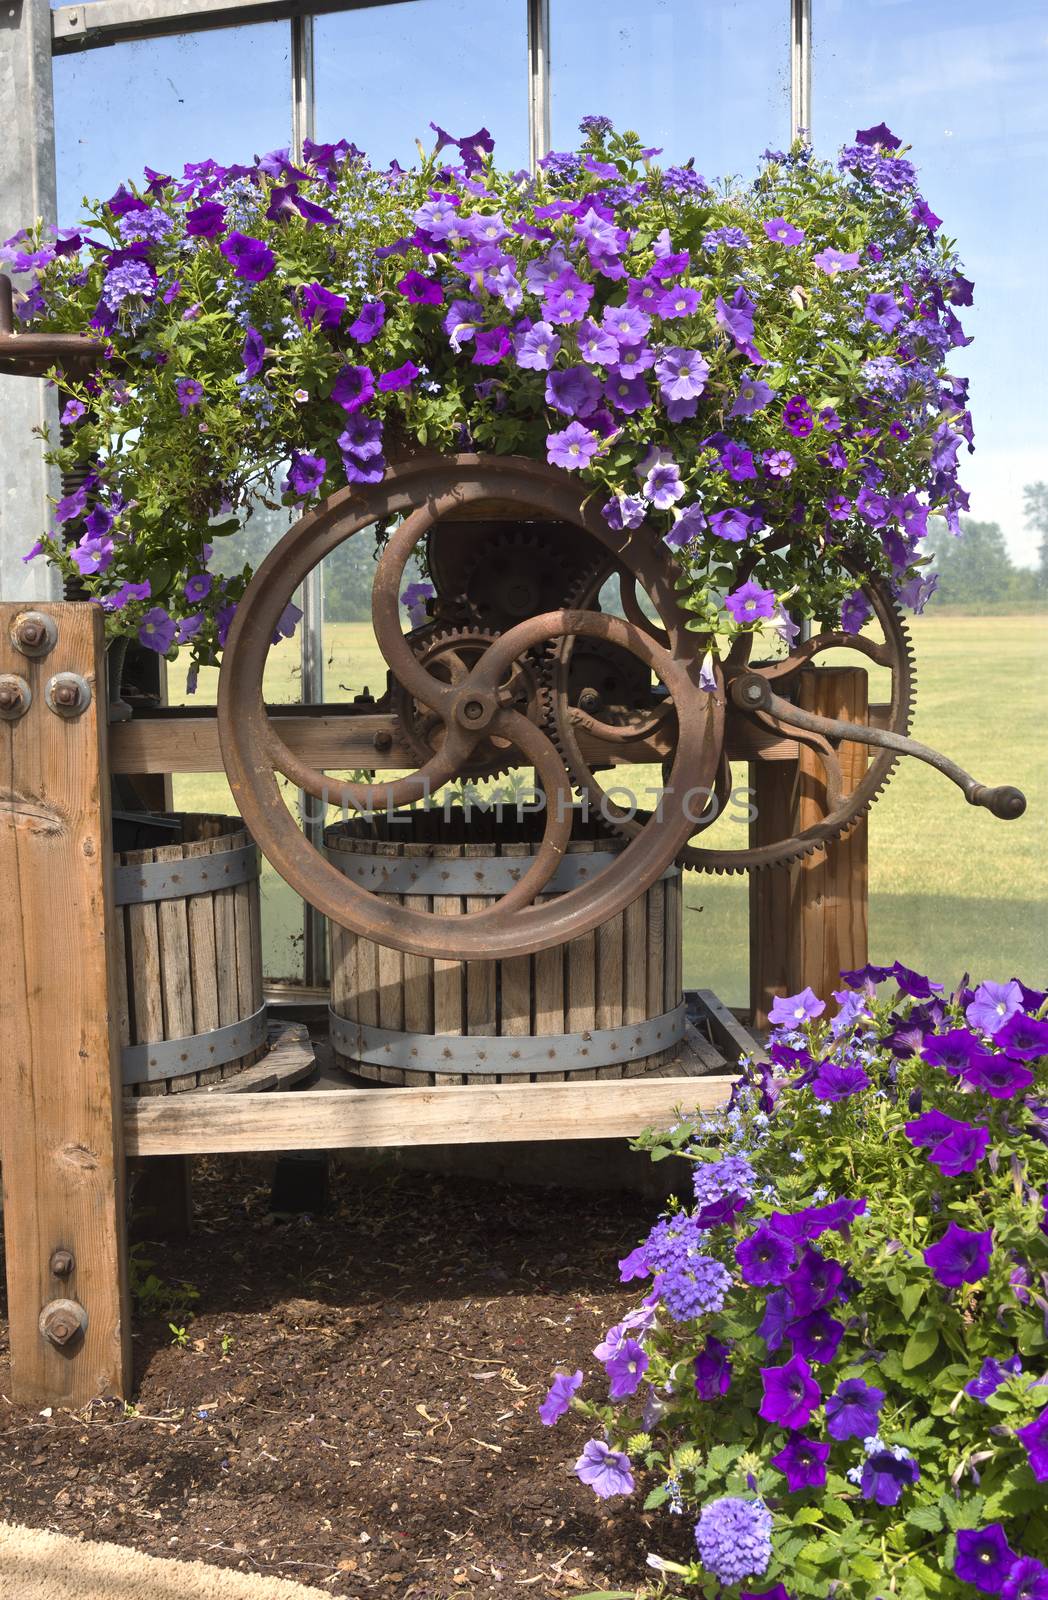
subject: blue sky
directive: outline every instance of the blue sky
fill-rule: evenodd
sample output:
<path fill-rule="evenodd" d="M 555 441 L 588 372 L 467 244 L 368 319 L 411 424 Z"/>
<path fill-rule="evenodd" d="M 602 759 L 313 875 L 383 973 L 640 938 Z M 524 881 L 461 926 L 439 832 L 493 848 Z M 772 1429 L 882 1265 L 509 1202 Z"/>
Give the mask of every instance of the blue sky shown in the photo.
<path fill-rule="evenodd" d="M 1048 333 L 1044 262 L 1048 253 L 1048 94 L 1048 11 L 1039 0 L 813 0 L 813 139 L 820 153 L 829 154 L 858 127 L 885 120 L 913 149 L 926 196 L 958 244 L 976 287 L 976 303 L 963 316 L 976 341 L 953 364 L 971 376 L 977 447 L 964 472 L 974 514 L 1000 521 L 1016 559 L 1032 562 L 1037 539 L 1022 526 L 1021 485 L 1048 476 L 1048 424 L 1044 394 Z M 762 148 L 787 142 L 789 110 L 787 0 L 552 0 L 553 144 L 570 145 L 579 115 L 603 111 L 682 162 L 692 155 L 706 176 L 749 171 Z M 60 221 L 72 222 L 84 193 L 105 194 L 146 164 L 167 169 L 209 155 L 236 161 L 289 142 L 289 27 L 276 23 L 87 52 L 55 61 Z M 460 134 L 487 123 L 507 165 L 527 164 L 526 0 L 407 0 L 401 4 L 327 16 L 316 23 L 318 137 L 349 137 L 375 158 L 410 160 L 431 119 Z"/>

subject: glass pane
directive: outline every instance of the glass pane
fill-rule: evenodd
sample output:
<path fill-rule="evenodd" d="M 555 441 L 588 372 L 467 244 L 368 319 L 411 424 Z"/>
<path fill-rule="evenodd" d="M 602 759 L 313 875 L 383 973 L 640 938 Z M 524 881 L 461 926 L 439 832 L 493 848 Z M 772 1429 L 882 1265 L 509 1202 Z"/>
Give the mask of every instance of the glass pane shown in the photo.
<path fill-rule="evenodd" d="M 59 220 L 64 225 L 78 219 L 82 197 L 109 197 L 123 179 L 140 179 L 145 164 L 159 171 L 180 173 L 185 164 L 211 157 L 222 163 L 242 162 L 289 143 L 291 122 L 290 101 L 289 26 L 284 22 L 116 45 L 57 58 L 53 61 Z"/>
<path fill-rule="evenodd" d="M 976 452 L 962 458 L 962 482 L 972 497 L 968 542 L 949 538 L 942 594 L 913 625 L 918 667 L 916 735 L 952 755 L 987 784 L 1014 783 L 1026 791 L 1030 808 L 1018 822 L 1000 822 L 965 804 L 960 794 L 924 765 L 904 762 L 871 817 L 871 945 L 873 960 L 900 959 L 949 982 L 967 967 L 984 979 L 1043 973 L 1048 931 L 1048 886 L 1043 847 L 1048 765 L 1042 733 L 1048 701 L 1043 664 L 1045 617 L 1035 609 L 1038 546 L 1048 535 L 1048 490 L 1042 495 L 1039 519 L 1024 516 L 1024 487 L 1045 479 L 1048 444 L 1040 353 L 1048 346 L 1048 314 L 1041 287 L 1047 226 L 1038 203 L 1048 145 L 1048 107 L 1042 90 L 1048 58 L 1043 6 L 1036 0 L 1004 0 L 993 8 L 968 0 L 944 8 L 879 0 L 815 0 L 813 116 L 815 149 L 827 155 L 861 129 L 884 121 L 912 150 L 923 194 L 957 245 L 975 286 L 975 303 L 959 313 L 973 344 L 954 353 L 953 371 L 970 376 Z"/>
<path fill-rule="evenodd" d="M 495 138 L 495 161 L 513 170 L 528 165 L 526 0 L 486 0 L 482 8 L 472 0 L 414 0 L 318 17 L 315 24 L 317 139 L 329 143 L 344 137 L 365 151 L 376 166 L 384 167 L 395 158 L 404 166 L 418 163 L 417 138 L 428 151 L 434 142 L 430 120 L 460 138 L 485 125 Z"/>
<path fill-rule="evenodd" d="M 769 145 L 780 147 L 789 139 L 789 0 L 732 0 L 728 3 L 696 5 L 694 0 L 652 0 L 640 7 L 632 0 L 551 0 L 552 141 L 555 149 L 574 148 L 579 120 L 586 114 L 609 114 L 619 130 L 634 129 L 648 145 L 660 146 L 679 164 L 694 155 L 697 169 L 710 180 L 728 173 L 751 173 L 762 150 Z"/>

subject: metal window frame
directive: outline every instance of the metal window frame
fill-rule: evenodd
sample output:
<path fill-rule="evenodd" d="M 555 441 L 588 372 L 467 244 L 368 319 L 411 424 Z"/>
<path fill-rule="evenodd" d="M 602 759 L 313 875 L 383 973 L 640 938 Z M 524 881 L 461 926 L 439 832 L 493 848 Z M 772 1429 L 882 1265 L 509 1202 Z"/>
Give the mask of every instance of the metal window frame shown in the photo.
<path fill-rule="evenodd" d="M 30 130 L 31 150 L 14 138 L 0 154 L 0 225 L 12 218 L 12 230 L 29 214 L 40 214 L 50 223 L 57 221 L 53 84 L 46 68 L 48 37 L 51 57 L 152 38 L 274 21 L 289 21 L 291 33 L 291 147 L 300 158 L 304 139 L 315 136 L 314 16 L 419 1 L 415 0 L 96 0 L 49 9 L 49 0 L 23 0 L 19 22 L 5 31 L 1 81 L 16 86 L 20 122 Z M 6 458 L 17 467 L 21 482 L 5 484 L 10 525 L 39 517 L 48 479 L 38 461 L 35 470 L 28 449 L 17 449 L 19 438 L 31 441 L 30 426 L 54 407 L 42 384 L 20 383 L 17 393 L 5 394 Z M 526 0 L 529 146 L 532 167 L 549 151 L 551 138 L 550 0 Z M 790 7 L 791 139 L 811 132 L 812 44 L 812 0 L 781 0 Z M 315 571 L 305 585 L 300 636 L 302 701 L 311 704 L 324 699 L 322 573 Z M 304 905 L 304 979 L 309 987 L 322 984 L 327 967 L 325 919 Z M 0 541 L 0 575 L 9 596 L 40 583 L 23 577 L 11 552 Z M 319 845 L 324 823 L 312 818 L 305 795 L 300 797 L 306 836 Z"/>

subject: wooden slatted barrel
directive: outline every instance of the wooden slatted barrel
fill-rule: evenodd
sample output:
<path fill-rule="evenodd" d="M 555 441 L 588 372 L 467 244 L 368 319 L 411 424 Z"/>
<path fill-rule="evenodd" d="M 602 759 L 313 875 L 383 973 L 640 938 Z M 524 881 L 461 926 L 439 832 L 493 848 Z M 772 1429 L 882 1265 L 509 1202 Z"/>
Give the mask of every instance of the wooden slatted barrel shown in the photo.
<path fill-rule="evenodd" d="M 404 954 L 331 924 L 331 1037 L 334 1055 L 354 1075 L 389 1084 L 427 1085 L 613 1078 L 644 1073 L 676 1057 L 686 1027 L 682 989 L 681 874 L 673 867 L 618 916 L 590 933 L 536 954 L 501 960 L 463 962 Z M 403 906 L 454 918 L 484 909 L 511 885 L 542 836 L 538 818 L 454 808 L 424 810 L 337 823 L 324 834 L 329 859 L 354 881 Z M 562 893 L 608 866 L 625 846 L 578 822 L 564 861 L 548 887 L 550 895 Z"/>
<path fill-rule="evenodd" d="M 117 851 L 115 862 L 115 915 L 118 1024 L 124 1092 L 141 1096 L 181 1092 L 228 1078 L 257 1061 L 264 1052 L 267 1028 L 263 989 L 259 890 L 260 854 L 239 818 L 181 813 L 165 817 L 150 815 L 140 824 L 167 842 L 141 849 Z"/>

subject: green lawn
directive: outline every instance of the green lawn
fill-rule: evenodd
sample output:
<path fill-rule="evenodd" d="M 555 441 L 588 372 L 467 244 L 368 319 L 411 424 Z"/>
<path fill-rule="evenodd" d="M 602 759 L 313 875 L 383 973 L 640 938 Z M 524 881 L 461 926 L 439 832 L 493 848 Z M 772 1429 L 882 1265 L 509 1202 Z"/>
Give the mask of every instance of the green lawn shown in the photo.
<path fill-rule="evenodd" d="M 1048 616 L 1035 614 L 983 617 L 934 614 L 914 621 L 919 683 L 915 735 L 949 754 L 987 783 L 1014 783 L 1027 793 L 1028 811 L 1018 822 L 1003 823 L 965 804 L 958 790 L 922 763 L 906 760 L 871 815 L 871 953 L 874 960 L 898 959 L 951 981 L 967 969 L 981 977 L 1003 978 L 1017 973 L 1038 984 L 1048 975 L 1048 741 L 1048 680 L 1043 659 L 1048 640 Z M 685 973 L 689 984 L 712 987 L 730 1004 L 746 1003 L 746 881 L 695 875 L 686 886 Z M 368 624 L 332 624 L 325 633 L 327 698 L 347 699 L 367 685 L 378 695 L 386 677 Z M 267 969 L 274 974 L 293 973 L 299 965 L 300 918 L 292 891 L 266 873 Z M 175 779 L 176 803 L 188 809 L 228 808 L 232 802 L 224 778 L 187 776 Z M 291 641 L 272 653 L 266 690 L 274 701 L 298 698 L 297 645 Z M 217 672 L 202 673 L 198 699 L 214 700 Z M 178 666 L 170 671 L 172 700 L 180 700 L 183 677 Z M 742 829 L 726 820 L 717 826 L 737 843 Z"/>

